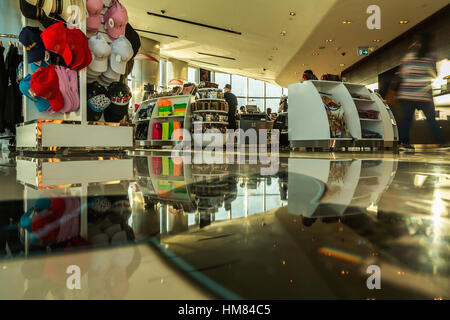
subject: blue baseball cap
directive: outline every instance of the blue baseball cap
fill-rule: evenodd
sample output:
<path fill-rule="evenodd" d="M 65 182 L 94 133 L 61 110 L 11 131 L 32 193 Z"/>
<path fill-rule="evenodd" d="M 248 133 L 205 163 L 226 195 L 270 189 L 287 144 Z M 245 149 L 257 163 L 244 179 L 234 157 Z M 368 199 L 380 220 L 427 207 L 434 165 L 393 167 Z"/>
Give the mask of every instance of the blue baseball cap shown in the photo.
<path fill-rule="evenodd" d="M 46 50 L 43 42 L 40 36 L 41 32 L 38 27 L 24 27 L 21 32 L 19 36 L 19 40 L 23 45 L 26 50 L 27 55 L 28 63 L 31 63 L 39 61 L 44 60 Z"/>
<path fill-rule="evenodd" d="M 34 101 L 35 105 L 39 111 L 39 112 L 43 112 L 49 109 L 50 108 L 50 104 L 48 100 L 42 98 L 37 96 L 35 96 L 34 100 L 33 98 L 30 94 L 29 90 L 31 89 L 31 76 L 29 73 L 19 84 L 19 88 L 22 93 L 23 94 L 29 99 L 33 101 Z"/>

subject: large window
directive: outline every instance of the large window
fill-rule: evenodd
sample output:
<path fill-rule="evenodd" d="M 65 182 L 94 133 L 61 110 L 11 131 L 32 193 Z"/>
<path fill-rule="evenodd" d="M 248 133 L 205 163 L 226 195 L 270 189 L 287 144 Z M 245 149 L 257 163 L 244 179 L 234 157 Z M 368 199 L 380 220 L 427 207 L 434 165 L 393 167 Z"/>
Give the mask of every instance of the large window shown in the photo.
<path fill-rule="evenodd" d="M 288 96 L 288 89 L 269 83 L 263 81 L 245 77 L 238 75 L 234 75 L 218 72 L 211 72 L 211 81 L 217 84 L 221 90 L 228 84 L 232 84 L 232 92 L 237 96 L 238 102 L 238 108 L 247 105 L 257 105 L 260 111 L 264 112 L 270 107 L 274 113 L 278 112 L 280 98 L 284 95 Z M 172 65 L 170 62 L 162 60 L 160 66 L 161 70 L 160 75 L 160 83 L 164 83 L 164 87 L 172 78 Z M 198 83 L 199 81 L 199 69 L 195 67 L 188 67 L 188 81 Z M 162 79 L 164 75 L 167 79 Z"/>
<path fill-rule="evenodd" d="M 214 82 L 218 85 L 220 89 L 223 89 L 227 84 L 231 84 L 231 78 L 230 74 L 228 74 L 216 72 L 215 74 L 215 78 Z"/>
<path fill-rule="evenodd" d="M 237 75 L 232 75 L 232 84 L 231 82 L 232 88 L 232 92 L 238 97 L 248 97 L 247 92 L 247 79 L 248 78 Z"/>
<path fill-rule="evenodd" d="M 190 67 L 188 69 L 188 82 L 193 83 L 198 83 L 198 73 L 199 69 Z"/>

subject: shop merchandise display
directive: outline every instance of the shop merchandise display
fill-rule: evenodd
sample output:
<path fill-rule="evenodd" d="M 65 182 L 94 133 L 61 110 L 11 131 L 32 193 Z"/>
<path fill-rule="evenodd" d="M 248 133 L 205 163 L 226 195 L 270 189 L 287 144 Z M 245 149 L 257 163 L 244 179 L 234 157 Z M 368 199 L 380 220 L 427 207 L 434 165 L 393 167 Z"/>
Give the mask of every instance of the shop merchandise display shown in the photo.
<path fill-rule="evenodd" d="M 192 132 L 195 128 L 195 124 L 202 124 L 202 132 L 206 132 L 208 130 L 214 130 L 219 132 L 225 134 L 228 127 L 228 113 L 229 107 L 227 103 L 224 99 L 223 91 L 217 88 L 218 84 L 207 83 L 209 84 L 203 83 L 201 88 L 197 89 L 196 101 L 192 107 L 193 119 Z"/>
<path fill-rule="evenodd" d="M 87 85 L 87 121 L 100 121 L 101 118 L 105 109 L 109 107 L 111 103 L 111 99 L 109 97 L 107 89 L 105 88 L 97 82 L 94 82 Z"/>
<path fill-rule="evenodd" d="M 109 97 L 111 101 L 111 105 L 104 110 L 104 117 L 106 122 L 117 123 L 121 122 L 128 114 L 128 110 L 129 104 L 131 97 L 131 91 L 128 86 L 120 82 L 113 82 L 107 89 Z"/>
<path fill-rule="evenodd" d="M 128 18 L 127 11 L 123 5 L 117 0 L 112 0 L 107 11 L 105 13 L 103 18 L 104 20 L 105 28 L 109 37 L 114 40 L 121 36 L 125 35 L 126 24 L 128 23 Z"/>
<path fill-rule="evenodd" d="M 323 95 L 322 98 L 329 120 L 330 126 L 331 137 L 336 138 L 343 138 L 347 136 L 347 128 L 344 116 L 344 111 L 340 103 L 331 98 L 327 96 Z"/>
<path fill-rule="evenodd" d="M 10 41 L 7 51 L 6 58 L 4 54 L 6 49 L 0 41 L 0 51 L 1 55 L 0 64 L 0 74 L 2 75 L 0 78 L 0 98 L 2 102 L 2 106 L 0 108 L 0 136 L 14 134 L 16 124 L 22 122 L 22 110 L 21 106 L 22 100 L 21 93 L 19 89 L 19 78 L 17 75 L 18 68 L 23 59 L 21 54 L 23 50 L 19 50 L 19 45 Z"/>
<path fill-rule="evenodd" d="M 41 32 L 37 27 L 24 27 L 21 32 L 19 38 L 26 50 L 28 63 L 30 63 L 30 69 L 33 73 L 25 76 L 22 80 L 19 87 L 21 91 L 28 99 L 33 100 L 39 112 L 47 112 L 52 113 L 57 112 L 64 113 L 77 111 L 80 107 L 77 71 L 84 69 L 92 60 L 87 38 L 81 30 L 73 27 L 68 28 L 61 22 L 57 22 Z M 66 67 L 51 64 L 53 60 L 49 54 L 49 60 L 45 60 L 47 52 L 62 57 Z M 49 108 L 44 108 L 47 104 L 44 100 L 49 100 Z M 63 103 L 61 107 L 61 96 Z"/>

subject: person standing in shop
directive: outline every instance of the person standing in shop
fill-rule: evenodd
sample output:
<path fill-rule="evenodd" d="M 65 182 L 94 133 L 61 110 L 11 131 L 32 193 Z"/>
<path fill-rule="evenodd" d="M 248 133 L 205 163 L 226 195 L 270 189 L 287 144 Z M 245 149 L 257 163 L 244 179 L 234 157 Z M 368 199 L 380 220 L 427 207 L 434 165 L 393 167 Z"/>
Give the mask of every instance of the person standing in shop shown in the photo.
<path fill-rule="evenodd" d="M 433 100 L 431 82 L 437 75 L 436 62 L 436 57 L 432 50 L 432 34 L 425 33 L 420 35 L 410 48 L 410 50 L 403 59 L 399 74 L 401 81 L 398 94 L 398 99 L 402 107 L 403 113 L 403 121 L 399 131 L 400 137 L 400 151 L 407 152 L 413 152 L 416 150 L 410 144 L 410 131 L 414 115 L 416 109 L 422 110 L 426 117 L 429 126 L 435 138 L 439 144 L 439 150 L 447 150 L 449 147 L 443 132 L 436 120 L 435 112 L 435 108 Z"/>
<path fill-rule="evenodd" d="M 286 96 L 282 96 L 279 105 L 278 113 L 286 113 L 288 110 L 288 105 L 287 98 Z"/>
<path fill-rule="evenodd" d="M 228 124 L 229 122 L 228 128 L 231 129 L 236 129 L 236 110 L 238 102 L 236 97 L 231 91 L 231 85 L 227 84 L 224 89 L 224 97 L 229 106 L 228 117 Z"/>

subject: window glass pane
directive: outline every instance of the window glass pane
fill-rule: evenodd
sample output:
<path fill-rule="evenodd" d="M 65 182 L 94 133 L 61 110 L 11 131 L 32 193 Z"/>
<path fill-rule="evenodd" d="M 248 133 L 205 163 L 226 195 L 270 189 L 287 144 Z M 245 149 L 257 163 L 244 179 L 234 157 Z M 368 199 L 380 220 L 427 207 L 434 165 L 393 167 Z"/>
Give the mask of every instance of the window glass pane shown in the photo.
<path fill-rule="evenodd" d="M 249 92 L 248 96 L 251 97 L 264 97 L 264 82 L 262 81 L 251 79 L 249 79 Z"/>
<path fill-rule="evenodd" d="M 282 95 L 282 90 L 283 88 L 279 86 L 274 85 L 269 83 L 266 83 L 266 97 L 281 97 Z"/>
<path fill-rule="evenodd" d="M 165 86 L 165 87 L 169 86 L 167 85 L 169 81 L 173 79 L 173 67 L 171 62 L 169 60 L 167 63 L 167 76 Z"/>
<path fill-rule="evenodd" d="M 160 61 L 160 66 L 159 83 L 159 87 L 161 88 L 165 86 L 164 76 L 165 74 L 164 75 L 165 65 L 165 61 L 161 60 Z"/>
<path fill-rule="evenodd" d="M 257 105 L 259 110 L 259 111 L 264 112 L 265 110 L 264 104 L 264 100 L 263 98 L 260 98 L 256 99 L 249 99 L 248 104 L 249 105 Z"/>
<path fill-rule="evenodd" d="M 247 79 L 248 78 L 237 75 L 232 75 L 232 91 L 236 96 L 245 97 L 247 96 Z"/>
<path fill-rule="evenodd" d="M 195 83 L 197 83 L 197 70 L 198 69 L 189 67 L 188 70 L 188 82 Z"/>
<path fill-rule="evenodd" d="M 242 106 L 246 106 L 247 104 L 247 99 L 245 98 L 240 98 L 236 99 L 238 100 L 238 112 L 240 112 L 240 107 Z"/>
<path fill-rule="evenodd" d="M 272 110 L 272 113 L 278 113 L 280 99 L 278 98 L 276 99 L 266 99 L 266 109 L 269 108 L 273 109 Z"/>
<path fill-rule="evenodd" d="M 224 88 L 226 84 L 230 84 L 230 74 L 215 72 L 215 79 L 214 81 L 217 85 L 218 83 L 219 88 L 222 89 Z"/>

